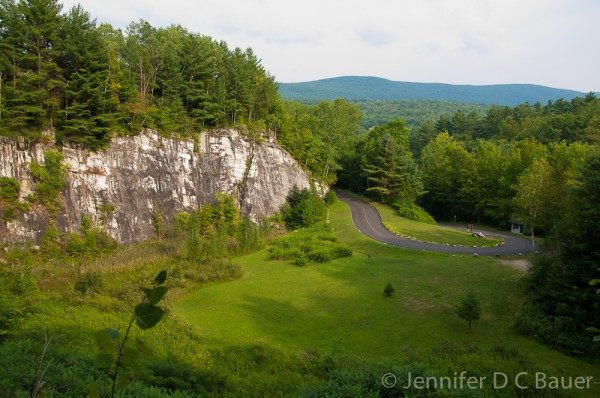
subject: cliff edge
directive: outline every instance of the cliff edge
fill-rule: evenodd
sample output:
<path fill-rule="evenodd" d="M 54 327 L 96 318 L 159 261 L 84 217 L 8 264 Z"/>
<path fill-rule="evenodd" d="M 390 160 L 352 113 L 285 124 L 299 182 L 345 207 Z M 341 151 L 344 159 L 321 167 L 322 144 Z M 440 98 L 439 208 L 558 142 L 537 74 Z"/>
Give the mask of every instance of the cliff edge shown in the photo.
<path fill-rule="evenodd" d="M 202 133 L 189 140 L 162 137 L 154 130 L 144 130 L 140 135 L 114 138 L 107 149 L 93 152 L 81 147 L 66 145 L 59 150 L 54 146 L 52 138 L 29 144 L 22 140 L 0 137 L 0 177 L 13 178 L 20 183 L 19 197 L 23 200 L 36 189 L 31 169 L 32 160 L 43 165 L 46 151 L 61 151 L 66 169 L 66 184 L 59 196 L 60 208 L 51 214 L 46 207 L 34 202 L 28 211 L 19 213 L 15 219 L 0 221 L 0 242 L 10 243 L 27 240 L 38 242 L 52 221 L 60 232 L 78 231 L 84 214 L 121 244 L 148 239 L 155 234 L 152 219 L 158 215 L 169 221 L 177 212 L 196 210 L 206 203 L 214 203 L 216 192 L 232 195 L 243 214 L 248 214 L 255 220 L 275 214 L 284 203 L 289 190 L 294 186 L 305 189 L 311 186 L 311 178 L 285 150 L 273 142 L 265 139 L 255 141 L 246 139 L 235 128 Z"/>

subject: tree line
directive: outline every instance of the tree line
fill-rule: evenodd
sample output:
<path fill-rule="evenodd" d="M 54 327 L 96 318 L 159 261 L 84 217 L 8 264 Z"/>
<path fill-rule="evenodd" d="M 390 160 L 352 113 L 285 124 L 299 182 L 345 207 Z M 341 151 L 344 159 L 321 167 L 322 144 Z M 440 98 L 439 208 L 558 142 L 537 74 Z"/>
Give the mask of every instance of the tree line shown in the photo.
<path fill-rule="evenodd" d="M 600 297 L 589 281 L 599 279 L 600 252 L 597 243 L 600 238 L 600 162 L 600 99 L 591 94 L 571 100 L 550 101 L 546 105 L 525 103 L 514 107 L 491 106 L 485 113 L 459 110 L 409 130 L 402 119 L 393 120 L 365 131 L 347 136 L 338 160 L 337 185 L 391 205 L 404 217 L 432 223 L 428 213 L 438 220 L 477 223 L 506 228 L 513 217 L 527 225 L 527 233 L 534 237 L 540 236 L 546 253 L 536 258 L 531 271 L 526 278 L 525 300 L 515 326 L 522 333 L 574 355 L 597 356 L 599 348 L 593 340 L 595 330 L 600 329 Z"/>
<path fill-rule="evenodd" d="M 188 135 L 200 129 L 224 126 L 244 126 L 270 134 L 320 181 L 358 192 L 395 206 L 403 216 L 432 223 L 433 218 L 506 226 L 510 218 L 516 217 L 527 223 L 532 233 L 542 233 L 553 255 L 536 263 L 528 290 L 527 315 L 519 321 L 520 329 L 573 352 L 590 352 L 590 340 L 584 333 L 586 326 L 600 326 L 598 298 L 587 282 L 597 276 L 600 196 L 598 192 L 600 127 L 600 100 L 592 94 L 579 98 L 507 107 L 493 106 L 484 112 L 459 110 L 410 130 L 400 118 L 366 130 L 361 127 L 362 113 L 359 106 L 341 99 L 309 105 L 281 101 L 274 78 L 265 70 L 252 50 L 231 49 L 225 44 L 175 25 L 159 29 L 142 20 L 132 23 L 123 31 L 106 24 L 98 25 L 80 5 L 64 13 L 58 0 L 0 0 L 0 134 L 37 140 L 44 129 L 53 129 L 59 142 L 77 142 L 94 149 L 105 147 L 111 137 L 153 127 L 164 134 Z"/>
<path fill-rule="evenodd" d="M 581 99 L 551 101 L 544 106 L 538 103 L 507 107 L 491 106 L 486 113 L 457 111 L 409 131 L 400 119 L 375 127 L 359 137 L 351 151 L 344 154 L 338 180 L 339 185 L 394 205 L 404 215 L 419 219 L 409 211 L 412 203 L 420 206 L 439 220 L 455 220 L 485 224 L 506 228 L 513 217 L 527 224 L 528 234 L 541 237 L 546 254 L 536 258 L 531 271 L 526 278 L 525 301 L 516 323 L 518 331 L 574 355 L 597 356 L 599 348 L 593 340 L 595 330 L 600 328 L 600 297 L 589 281 L 599 278 L 600 251 L 597 244 L 600 237 L 600 159 L 600 100 L 590 93 Z"/>
<path fill-rule="evenodd" d="M 190 31 L 177 25 L 157 29 L 145 20 L 130 23 L 124 32 L 105 23 L 98 25 L 79 4 L 63 14 L 61 4 L 56 0 L 1 0 L 0 8 L 0 134 L 37 139 L 44 129 L 54 129 L 59 142 L 71 141 L 83 143 L 93 149 L 105 146 L 111 135 L 138 132 L 143 128 L 155 128 L 164 133 L 185 135 L 199 129 L 244 124 L 255 124 L 264 129 L 274 128 L 280 100 L 274 79 L 262 66 L 252 49 L 229 49 L 226 43 Z"/>

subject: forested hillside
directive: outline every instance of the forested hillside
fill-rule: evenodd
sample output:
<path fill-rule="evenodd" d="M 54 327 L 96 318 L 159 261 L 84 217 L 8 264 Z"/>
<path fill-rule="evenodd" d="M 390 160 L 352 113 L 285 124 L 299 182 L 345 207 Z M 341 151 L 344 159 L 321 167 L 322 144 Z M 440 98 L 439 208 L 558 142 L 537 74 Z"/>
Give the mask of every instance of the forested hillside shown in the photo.
<path fill-rule="evenodd" d="M 450 101 L 432 100 L 352 100 L 351 102 L 359 107 L 364 116 L 361 120 L 360 125 L 366 130 L 376 126 L 385 124 L 390 121 L 398 119 L 402 119 L 409 128 L 417 127 L 428 121 L 436 120 L 441 116 L 451 115 L 458 111 L 469 113 L 473 111 L 480 113 L 485 113 L 492 105 Z"/>
<path fill-rule="evenodd" d="M 425 99 L 496 103 L 472 108 L 448 104 L 447 112 L 433 106 L 427 123 L 410 121 L 411 102 L 392 120 L 378 116 L 377 103 L 352 103 L 331 85 L 311 104 L 281 100 L 275 80 L 264 68 L 252 50 L 230 49 L 226 44 L 176 25 L 159 29 L 140 19 L 123 31 L 97 22 L 80 6 L 64 12 L 58 0 L 0 0 L 0 134 L 15 138 L 16 146 L 43 139 L 45 130 L 52 130 L 59 145 L 71 141 L 77 148 L 104 149 L 112 137 L 153 128 L 161 134 L 189 138 L 190 153 L 197 154 L 198 130 L 221 126 L 236 126 L 249 142 L 278 141 L 316 181 L 356 192 L 392 207 L 397 215 L 430 224 L 438 221 L 477 223 L 505 229 L 512 217 L 526 224 L 531 239 L 537 238 L 546 253 L 531 257 L 535 263 L 526 278 L 525 296 L 514 286 L 521 276 L 501 281 L 511 286 L 511 297 L 484 320 L 493 331 L 496 313 L 513 323 L 521 334 L 572 355 L 592 361 L 599 354 L 594 335 L 600 334 L 600 294 L 589 284 L 599 282 L 600 251 L 600 100 L 595 95 L 528 86 L 466 87 L 416 84 L 406 86 Z M 453 327 L 428 310 L 450 312 L 456 292 L 471 286 L 455 286 L 457 270 L 444 256 L 410 252 L 357 237 L 346 208 L 329 213 L 316 191 L 292 189 L 280 214 L 256 223 L 241 215 L 232 196 L 217 194 L 213 203 L 164 219 L 159 211 L 152 212 L 153 241 L 119 248 L 100 226 L 81 213 L 81 228 L 61 234 L 54 223 L 68 167 L 59 152 L 48 152 L 44 164 L 31 160 L 33 195 L 23 198 L 18 180 L 0 175 L 0 214 L 4 224 L 45 200 L 51 220 L 39 242 L 0 247 L 0 358 L 11 366 L 1 368 L 0 396 L 373 396 L 407 393 L 381 384 L 387 364 L 346 356 L 336 341 L 330 354 L 302 345 L 304 351 L 290 354 L 286 347 L 274 348 L 268 329 L 256 345 L 207 348 L 206 335 L 156 305 L 164 298 L 171 304 L 194 289 L 242 277 L 244 270 L 237 257 L 260 250 L 291 228 L 303 226 L 289 220 L 319 213 L 318 221 L 333 213 L 334 231 L 328 225 L 278 240 L 281 257 L 292 252 L 296 265 L 280 262 L 272 264 L 256 283 L 264 283 L 276 266 L 300 278 L 314 265 L 326 282 L 314 286 L 344 286 L 340 296 L 332 296 L 326 287 L 313 297 L 318 302 L 314 313 L 290 304 L 287 276 L 278 284 L 274 302 L 250 294 L 234 311 L 255 310 L 247 320 L 263 325 L 268 307 L 281 309 L 271 320 L 277 326 L 282 313 L 318 324 L 320 317 L 335 319 L 345 314 L 319 313 L 323 302 L 348 310 L 346 294 L 361 303 L 366 295 L 387 300 L 363 312 L 359 327 L 348 327 L 370 341 L 377 340 L 382 330 L 372 329 L 369 316 L 374 313 L 414 336 L 415 328 L 405 325 L 403 315 L 416 310 L 420 328 L 426 318 L 437 339 L 446 337 L 444 329 Z M 482 337 L 492 350 L 488 355 L 472 344 L 463 350 L 446 341 L 426 355 L 409 346 L 392 366 L 403 377 L 414 370 L 419 375 L 456 373 L 465 361 L 469 374 L 507 361 L 513 375 L 539 364 L 500 344 L 515 333 Z M 362 277 L 366 264 L 375 264 L 381 252 L 396 278 L 399 264 L 419 271 L 418 277 L 399 281 L 396 302 L 380 296 L 382 289 L 353 292 L 355 285 L 372 285 Z M 395 89 L 382 79 L 341 79 L 355 99 L 390 97 Z M 360 269 L 353 277 L 339 276 L 349 263 L 336 262 L 331 269 L 313 264 L 306 267 L 308 259 L 331 260 L 330 249 L 349 257 L 354 247 L 337 247 L 338 237 L 360 245 L 351 263 Z M 480 283 L 481 264 L 499 269 L 496 258 L 461 265 L 474 274 L 469 285 Z M 448 390 L 410 391 L 430 396 L 486 396 L 487 393 Z M 429 277 L 444 281 L 444 295 L 431 292 L 436 284 L 423 284 Z M 112 203 L 96 203 L 106 217 L 116 211 Z M 288 178 L 280 170 L 263 172 L 266 178 Z M 246 178 L 252 165 L 252 155 L 240 165 Z M 488 278 L 487 289 L 496 289 L 498 278 Z M 298 247 L 311 242 L 312 257 Z M 258 253 L 252 261 L 261 262 L 267 251 Z M 384 352 L 390 349 L 389 340 L 380 342 Z M 203 301 L 197 311 L 215 303 Z M 336 206 L 333 193 L 325 197 Z"/>
<path fill-rule="evenodd" d="M 510 84 L 479 86 L 467 85 L 456 85 L 436 83 L 419 83 L 392 81 L 376 77 L 354 76 L 345 76 L 308 82 L 294 83 L 280 83 L 280 91 L 283 98 L 302 101 L 311 100 L 330 100 L 341 98 L 348 100 L 377 100 L 388 99 L 392 100 L 409 99 L 436 100 L 515 106 L 525 102 L 533 103 L 538 102 L 545 103 L 549 100 L 557 100 L 561 98 L 569 100 L 586 94 L 576 91 L 526 84 Z"/>
<path fill-rule="evenodd" d="M 264 129 L 272 126 L 280 102 L 274 78 L 265 71 L 251 49 L 231 49 L 224 43 L 175 25 L 165 28 L 157 28 L 142 20 L 130 24 L 124 32 L 107 24 L 98 25 L 92 17 L 79 6 L 64 12 L 58 0 L 35 0 L 21 1 L 5 0 L 0 6 L 0 134 L 36 138 L 46 129 L 55 129 L 58 141 L 77 141 L 94 148 L 102 147 L 115 134 L 138 132 L 143 128 L 155 128 L 167 134 L 188 134 L 203 128 L 228 125 L 255 124 Z"/>
<path fill-rule="evenodd" d="M 551 255 L 540 257 L 531 273 L 525 308 L 517 323 L 521 332 L 577 355 L 594 355 L 596 349 L 587 328 L 600 325 L 598 296 L 589 284 L 593 278 L 597 278 L 600 252 L 596 243 L 600 233 L 598 180 L 599 176 L 600 100 L 593 94 L 568 100 L 551 101 L 546 106 L 526 104 L 510 107 L 493 106 L 485 113 L 457 111 L 409 131 L 401 119 L 370 130 L 368 134 L 357 138 L 353 150 L 343 152 L 338 180 L 339 186 L 359 192 L 395 206 L 402 216 L 427 222 L 427 216 L 417 205 L 421 206 L 438 220 L 480 223 L 506 228 L 511 217 L 527 224 L 529 234 L 543 237 L 544 247 Z"/>

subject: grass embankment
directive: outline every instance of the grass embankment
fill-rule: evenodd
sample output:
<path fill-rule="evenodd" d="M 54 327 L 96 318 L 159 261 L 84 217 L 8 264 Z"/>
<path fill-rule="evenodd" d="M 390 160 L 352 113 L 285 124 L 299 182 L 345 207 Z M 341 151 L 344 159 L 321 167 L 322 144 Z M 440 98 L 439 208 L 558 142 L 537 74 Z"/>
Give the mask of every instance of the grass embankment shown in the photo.
<path fill-rule="evenodd" d="M 297 350 L 316 349 L 324 352 L 334 346 L 340 346 L 358 355 L 370 358 L 403 357 L 412 349 L 427 350 L 445 342 L 472 345 L 485 349 L 496 347 L 508 347 L 530 359 L 534 365 L 558 375 L 574 375 L 597 374 L 598 369 L 586 363 L 561 354 L 518 335 L 511 328 L 520 304 L 523 272 L 486 257 L 449 257 L 439 254 L 406 250 L 381 244 L 364 237 L 353 227 L 347 206 L 339 201 L 330 210 L 331 225 L 340 241 L 353 249 L 354 255 L 325 264 L 314 264 L 298 267 L 286 262 L 267 261 L 268 251 L 263 251 L 238 259 L 245 271 L 241 279 L 200 289 L 177 303 L 175 312 L 193 325 L 209 347 L 220 347 L 238 344 L 250 344 L 260 341 Z M 466 322 L 457 317 L 453 308 L 470 288 L 481 300 L 483 311 L 482 319 L 474 324 L 474 333 L 468 334 Z M 383 289 L 389 281 L 396 290 L 392 298 L 383 298 Z M 455 371 L 461 371 L 458 363 Z"/>
<path fill-rule="evenodd" d="M 418 222 L 398 216 L 396 210 L 388 206 L 383 205 L 379 203 L 372 202 L 372 205 L 378 210 L 387 229 L 399 235 L 410 239 L 439 244 L 445 244 L 465 246 L 493 246 L 502 244 L 503 240 L 491 237 L 481 238 L 473 237 L 471 233 L 452 228 Z"/>
<path fill-rule="evenodd" d="M 15 307 L 0 299 L 1 329 L 10 326 L 0 345 L 0 360 L 9 366 L 0 367 L 0 396 L 26 396 L 38 379 L 47 395 L 58 397 L 87 396 L 91 382 L 102 382 L 104 375 L 92 362 L 97 349 L 93 336 L 99 328 L 112 327 L 123 331 L 140 294 L 137 285 L 149 283 L 160 269 L 169 269 L 168 316 L 154 328 L 143 332 L 134 327 L 132 341 L 139 337 L 151 353 L 131 368 L 133 382 L 120 390 L 120 396 L 151 397 L 178 397 L 217 396 L 229 397 L 288 396 L 314 397 L 327 396 L 497 396 L 512 397 L 522 393 L 512 386 L 500 391 L 455 391 L 390 390 L 382 385 L 382 375 L 391 371 L 398 379 L 398 385 L 405 383 L 407 375 L 451 375 L 462 371 L 489 378 L 497 370 L 514 376 L 519 372 L 545 371 L 555 375 L 578 375 L 597 374 L 597 368 L 544 347 L 512 333 L 511 322 L 519 304 L 521 273 L 488 258 L 449 257 L 386 246 L 364 237 L 353 228 L 347 206 L 338 202 L 330 210 L 331 225 L 338 240 L 352 249 L 355 255 L 325 263 L 310 263 L 299 268 L 288 261 L 267 261 L 268 249 L 232 261 L 220 260 L 194 264 L 182 261 L 176 241 L 153 242 L 123 247 L 83 266 L 67 261 L 38 265 L 26 256 L 12 261 L 16 265 L 2 268 L 2 289 L 11 290 L 12 300 L 27 304 Z M 455 315 L 452 308 L 467 289 L 472 287 L 483 303 L 484 317 L 474 325 L 474 334 L 467 334 L 467 324 Z M 73 287 L 91 270 L 100 276 L 88 279 L 93 290 L 82 294 Z M 383 298 L 383 289 L 389 281 L 396 289 L 391 298 Z M 577 396 L 597 396 L 599 390 L 577 391 Z M 45 351 L 43 339 L 52 340 Z M 47 368 L 41 380 L 35 375 Z M 553 396 L 552 391 L 535 396 Z M 5 312 L 17 308 L 21 314 Z"/>

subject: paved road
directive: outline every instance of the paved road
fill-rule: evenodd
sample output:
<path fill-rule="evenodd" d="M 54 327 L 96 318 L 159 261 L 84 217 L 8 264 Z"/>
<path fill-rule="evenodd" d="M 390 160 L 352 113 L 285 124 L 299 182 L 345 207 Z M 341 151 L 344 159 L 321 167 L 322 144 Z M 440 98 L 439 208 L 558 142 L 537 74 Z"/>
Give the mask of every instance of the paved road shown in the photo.
<path fill-rule="evenodd" d="M 366 202 L 348 195 L 344 192 L 336 191 L 336 195 L 340 200 L 349 205 L 351 211 L 353 222 L 357 229 L 362 233 L 371 238 L 387 244 L 407 248 L 430 251 L 457 254 L 465 254 L 472 255 L 476 253 L 479 255 L 515 255 L 521 253 L 532 253 L 531 239 L 517 236 L 511 234 L 485 230 L 486 235 L 504 239 L 505 244 L 497 247 L 461 247 L 427 243 L 403 238 L 396 235 L 385 228 L 379 213 L 373 206 Z"/>

